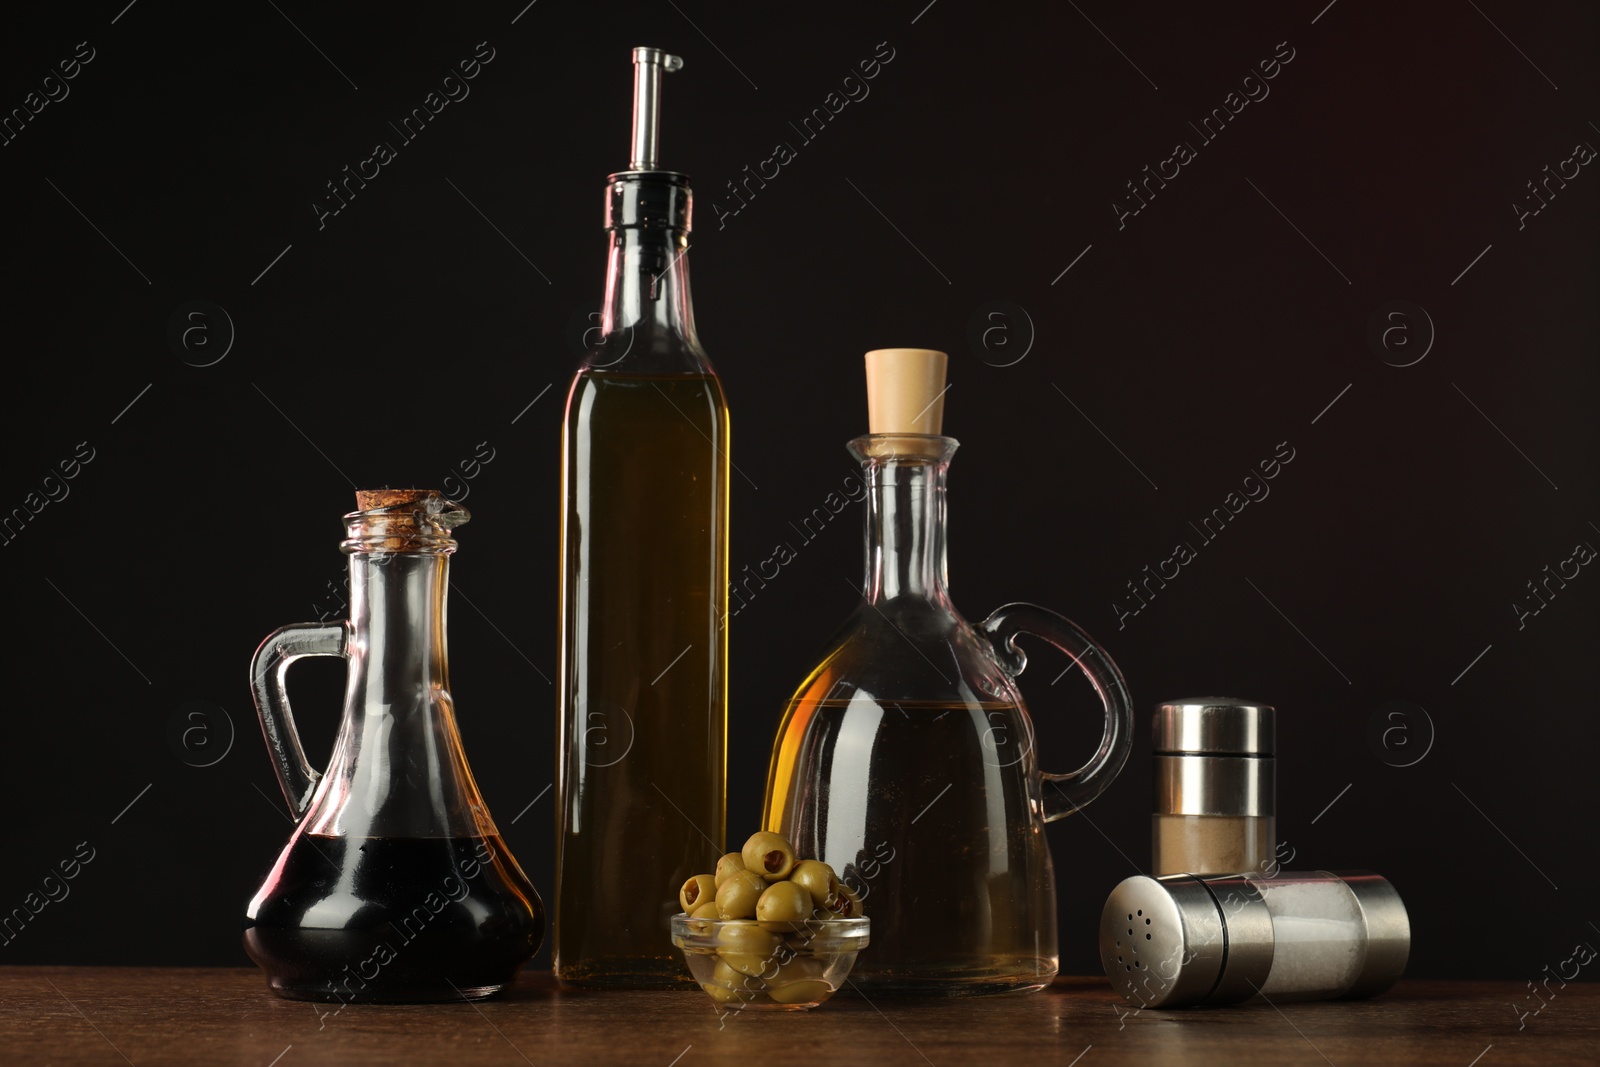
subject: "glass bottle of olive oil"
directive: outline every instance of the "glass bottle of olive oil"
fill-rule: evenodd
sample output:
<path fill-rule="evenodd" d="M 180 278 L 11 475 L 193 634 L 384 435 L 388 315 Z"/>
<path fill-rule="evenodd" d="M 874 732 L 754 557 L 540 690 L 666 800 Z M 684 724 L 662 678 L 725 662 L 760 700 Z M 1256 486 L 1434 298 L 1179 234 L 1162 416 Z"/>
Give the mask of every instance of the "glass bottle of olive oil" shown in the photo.
<path fill-rule="evenodd" d="M 635 49 L 634 141 L 630 169 L 610 175 L 607 188 L 608 273 L 599 336 L 579 366 L 568 393 L 563 432 L 556 875 L 553 970 L 562 982 L 580 986 L 659 987 L 691 983 L 670 938 L 669 916 L 677 910 L 671 887 L 712 866 L 724 850 L 725 792 L 729 424 L 721 384 L 695 335 L 687 259 L 691 196 L 686 176 L 656 166 L 660 76 L 682 62 L 655 49 Z"/>

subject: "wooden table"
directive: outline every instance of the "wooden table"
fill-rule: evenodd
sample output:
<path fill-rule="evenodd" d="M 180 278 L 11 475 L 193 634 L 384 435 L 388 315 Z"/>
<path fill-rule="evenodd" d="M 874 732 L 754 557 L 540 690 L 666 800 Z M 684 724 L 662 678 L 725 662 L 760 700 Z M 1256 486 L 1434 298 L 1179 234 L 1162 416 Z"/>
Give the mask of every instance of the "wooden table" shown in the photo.
<path fill-rule="evenodd" d="M 1519 1020 L 1511 1005 L 1532 1006 L 1525 983 L 1413 981 L 1374 1001 L 1135 1013 L 1100 979 L 1061 979 L 1048 991 L 1022 997 L 951 1001 L 838 998 L 809 1013 L 720 1015 L 699 991 L 601 993 L 560 991 L 546 973 L 523 974 L 509 998 L 474 1005 L 332 1006 L 286 1001 L 270 995 L 259 972 L 248 969 L 0 967 L 0 1064 L 250 1064 L 268 1067 L 354 1063 L 484 1065 L 627 1063 L 632 1067 L 691 1067 L 711 1063 L 752 1067 L 869 1064 L 873 1067 L 1050 1064 L 1107 1067 L 1114 1064 L 1436 1064 L 1450 1067 L 1581 1064 L 1600 1062 L 1600 985 L 1572 983 L 1558 990 L 1542 1011 Z"/>

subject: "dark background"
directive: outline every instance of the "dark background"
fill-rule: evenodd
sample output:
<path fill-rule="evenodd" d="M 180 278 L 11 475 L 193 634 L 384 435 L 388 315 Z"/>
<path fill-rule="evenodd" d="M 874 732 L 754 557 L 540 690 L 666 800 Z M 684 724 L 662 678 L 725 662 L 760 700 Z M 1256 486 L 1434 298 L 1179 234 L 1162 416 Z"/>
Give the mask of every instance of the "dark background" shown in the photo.
<path fill-rule="evenodd" d="M 1049 829 L 1059 873 L 1063 972 L 1097 973 L 1094 926 L 1109 888 L 1148 862 L 1149 710 L 1159 699 L 1223 692 L 1280 708 L 1279 832 L 1301 868 L 1370 867 L 1399 886 L 1415 924 L 1411 975 L 1530 979 L 1600 933 L 1596 896 L 1595 656 L 1600 580 L 1589 566 L 1518 627 L 1526 583 L 1600 538 L 1595 497 L 1596 171 L 1588 165 L 1520 230 L 1513 204 L 1580 142 L 1599 144 L 1593 5 L 1541 4 L 978 5 L 957 0 L 835 5 L 497 3 L 454 8 L 250 3 L 233 7 L 116 0 L 16 19 L 0 43 L 0 107 L 11 109 L 84 39 L 96 56 L 1 154 L 8 351 L 0 509 L 18 508 L 83 440 L 95 458 L 5 546 L 8 826 L 0 911 L 9 912 L 85 840 L 95 860 L 0 953 L 0 962 L 242 964 L 242 909 L 290 830 L 247 694 L 246 664 L 274 627 L 339 611 L 341 516 L 357 487 L 418 484 L 454 490 L 474 513 L 454 565 L 453 679 L 468 756 L 508 843 L 548 898 L 551 875 L 558 434 L 574 329 L 602 291 L 602 179 L 627 164 L 630 46 L 652 43 L 687 59 L 666 84 L 662 163 L 696 177 L 695 290 L 702 336 L 731 397 L 735 464 L 732 569 L 755 564 L 854 469 L 842 444 L 866 428 L 860 353 L 887 344 L 949 350 L 946 430 L 964 443 L 950 476 L 952 592 L 971 620 L 1018 598 L 1064 610 L 1108 645 L 1140 708 L 1136 750 L 1122 778 L 1088 812 Z M 733 633 L 729 840 L 756 829 L 770 736 L 784 702 L 851 603 L 860 565 L 859 508 L 851 508 L 737 616 Z M 1097 714 L 1090 689 L 1043 651 L 1024 680 L 1050 769 L 1081 763 Z M 295 701 L 314 761 L 327 757 L 343 674 L 330 660 L 295 668 Z M 483 40 L 496 57 L 411 145 L 388 130 Z M 1212 545 L 1189 531 L 1282 442 L 1296 457 Z M 789 130 L 882 43 L 895 57 L 811 145 Z M 785 140 L 799 157 L 720 230 L 712 204 L 724 183 Z M 1212 144 L 1190 130 L 1285 40 L 1295 56 Z M 383 139 L 399 156 L 320 231 L 311 203 Z M 1111 204 L 1184 139 L 1199 155 L 1120 230 Z M 1113 601 L 1184 539 L 1200 554 L 1121 629 Z M 194 299 L 221 306 L 207 317 L 187 348 L 167 340 L 174 314 Z M 1386 346 L 1368 341 L 1372 318 L 1402 299 L 1407 306 Z M 458 468 L 483 441 L 495 457 L 464 485 Z"/>

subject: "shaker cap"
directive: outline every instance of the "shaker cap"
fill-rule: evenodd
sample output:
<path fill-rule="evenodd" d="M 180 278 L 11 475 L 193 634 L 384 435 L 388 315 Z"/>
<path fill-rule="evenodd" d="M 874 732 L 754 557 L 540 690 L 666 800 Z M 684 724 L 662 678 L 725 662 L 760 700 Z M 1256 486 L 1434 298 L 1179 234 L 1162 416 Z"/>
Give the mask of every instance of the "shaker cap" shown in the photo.
<path fill-rule="evenodd" d="M 1353 893 L 1363 918 L 1366 935 L 1366 951 L 1361 970 L 1354 984 L 1343 996 L 1351 998 L 1374 996 L 1389 989 L 1403 974 L 1410 952 L 1410 930 L 1408 913 L 1397 891 L 1386 879 L 1371 872 L 1360 870 L 1329 871 L 1343 881 Z"/>
<path fill-rule="evenodd" d="M 1227 698 L 1208 697 L 1165 702 L 1158 706 L 1153 719 L 1154 751 L 1158 754 L 1231 755 L 1272 757 L 1275 753 L 1275 710 L 1272 706 Z"/>
<path fill-rule="evenodd" d="M 1113 890 L 1103 909 L 1100 928 L 1101 960 L 1114 989 L 1141 1008 L 1182 1007 L 1202 1003 L 1235 1003 L 1252 997 L 1266 981 L 1273 959 L 1272 917 L 1259 893 L 1242 877 L 1199 879 L 1188 874 L 1157 878 L 1141 875 L 1127 878 Z M 1218 900 L 1227 900 L 1227 919 Z"/>

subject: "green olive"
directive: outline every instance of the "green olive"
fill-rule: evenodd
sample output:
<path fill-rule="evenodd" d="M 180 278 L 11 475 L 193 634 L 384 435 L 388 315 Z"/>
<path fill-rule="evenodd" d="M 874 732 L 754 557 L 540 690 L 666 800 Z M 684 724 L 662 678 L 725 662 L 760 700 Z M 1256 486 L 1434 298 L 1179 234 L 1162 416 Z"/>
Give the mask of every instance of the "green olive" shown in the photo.
<path fill-rule="evenodd" d="M 742 989 L 758 992 L 766 987 L 766 980 L 778 972 L 778 961 L 768 955 L 739 955 L 739 953 L 723 953 L 717 957 L 717 970 L 724 968 L 744 976 Z"/>
<path fill-rule="evenodd" d="M 763 831 L 751 836 L 743 846 L 741 857 L 746 868 L 758 872 L 769 881 L 777 881 L 788 877 L 796 862 L 795 852 L 791 843 L 779 834 Z"/>
<path fill-rule="evenodd" d="M 814 860 L 805 860 L 796 864 L 789 876 L 789 880 L 805 889 L 819 907 L 824 907 L 836 896 L 839 884 L 833 869 L 828 864 Z"/>
<path fill-rule="evenodd" d="M 721 919 L 750 919 L 756 916 L 758 902 L 767 886 L 765 880 L 754 871 L 746 870 L 733 873 L 715 892 L 715 901 Z"/>
<path fill-rule="evenodd" d="M 700 983 L 703 990 L 715 1000 L 724 1003 L 744 1003 L 745 999 L 739 990 L 711 981 Z"/>
<path fill-rule="evenodd" d="M 810 894 L 798 884 L 788 881 L 779 881 L 769 885 L 759 898 L 756 909 L 756 917 L 765 922 L 793 922 L 809 918 L 813 911 L 815 904 Z"/>
<path fill-rule="evenodd" d="M 747 1003 L 763 995 L 767 985 L 758 977 L 746 974 L 733 968 L 724 960 L 719 960 L 713 969 L 712 982 L 702 986 L 710 992 L 709 985 L 715 984 L 727 995 L 712 994 L 718 999 L 727 1002 Z"/>
<path fill-rule="evenodd" d="M 714 899 L 718 889 L 711 875 L 699 874 L 692 877 L 683 883 L 679 893 L 679 902 L 684 913 L 692 913 L 703 904 Z"/>
<path fill-rule="evenodd" d="M 861 918 L 864 914 L 863 905 L 860 896 L 845 883 L 840 882 L 837 895 L 828 906 L 828 910 L 837 918 Z"/>
<path fill-rule="evenodd" d="M 774 986 L 804 980 L 814 980 L 822 978 L 825 968 L 822 961 L 812 956 L 796 956 L 779 965 L 776 975 L 770 979 L 770 984 Z"/>
<path fill-rule="evenodd" d="M 779 938 L 754 923 L 723 923 L 717 934 L 718 953 L 723 956 L 736 955 L 749 955 L 764 958 L 770 958 L 779 947 Z"/>
<path fill-rule="evenodd" d="M 715 967 L 709 980 L 700 982 L 702 988 L 716 1001 L 727 1004 L 740 1005 L 747 1003 L 764 993 L 764 987 L 758 979 L 753 979 L 733 970 L 719 961 Z"/>
<path fill-rule="evenodd" d="M 719 956 L 719 962 L 739 973 L 759 980 L 765 974 L 774 970 L 774 966 L 770 959 L 759 955 L 725 954 Z"/>
<path fill-rule="evenodd" d="M 720 914 L 714 899 L 709 899 L 704 903 L 698 906 L 694 911 L 690 912 L 690 918 L 700 920 L 716 920 L 721 918 Z"/>
<path fill-rule="evenodd" d="M 861 896 L 854 890 L 846 886 L 841 885 L 842 894 L 851 901 L 851 908 L 848 917 L 853 918 L 859 918 L 864 916 L 864 905 Z"/>
<path fill-rule="evenodd" d="M 808 1004 L 819 1003 L 832 995 L 835 989 L 828 983 L 820 979 L 804 979 L 780 985 L 775 985 L 767 992 L 773 1001 L 785 1004 Z"/>
<path fill-rule="evenodd" d="M 717 863 L 714 877 L 716 886 L 719 888 L 734 872 L 746 869 L 740 853 L 734 852 L 723 855 Z"/>

